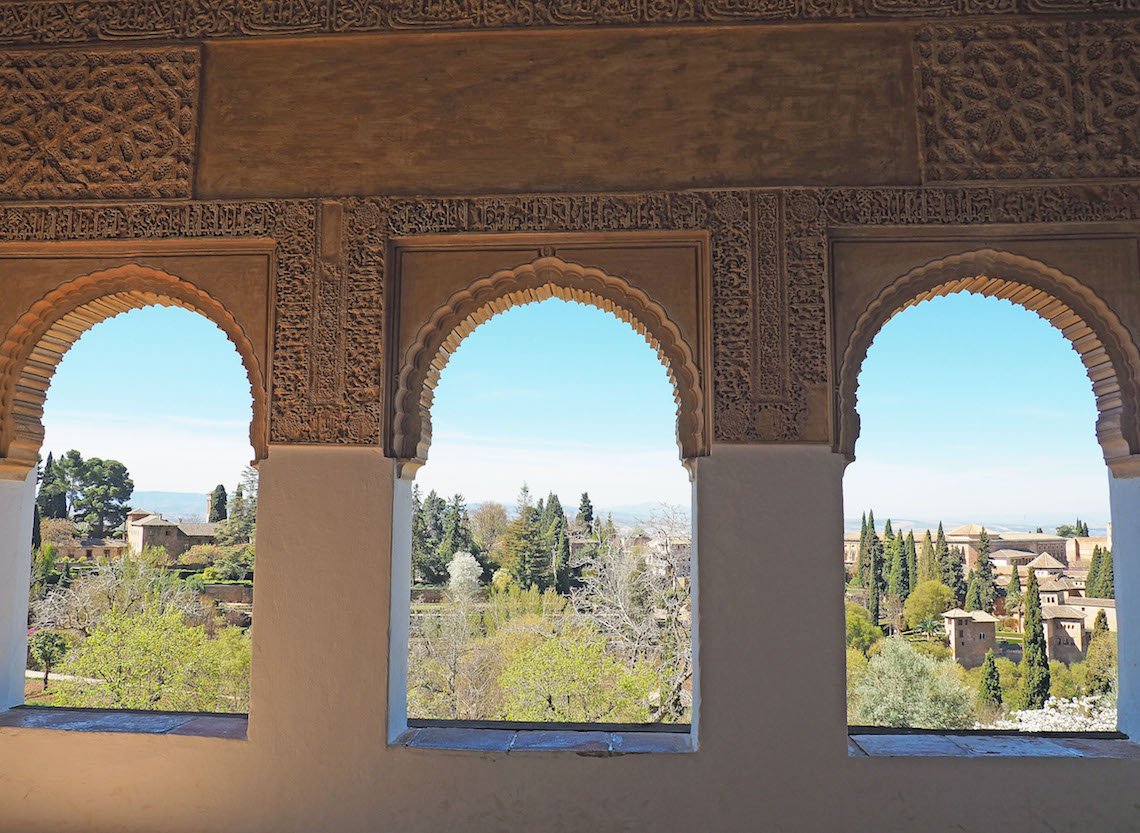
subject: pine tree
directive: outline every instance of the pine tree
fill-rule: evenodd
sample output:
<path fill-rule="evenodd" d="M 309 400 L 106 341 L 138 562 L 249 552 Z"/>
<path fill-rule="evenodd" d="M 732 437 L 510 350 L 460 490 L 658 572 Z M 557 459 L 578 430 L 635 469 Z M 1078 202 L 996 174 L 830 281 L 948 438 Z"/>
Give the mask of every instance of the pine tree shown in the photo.
<path fill-rule="evenodd" d="M 1050 674 L 1046 649 L 1041 604 L 1038 584 L 1034 570 L 1030 568 L 1025 603 L 1026 609 L 1024 635 L 1024 651 L 1022 663 L 1022 701 L 1025 709 L 1040 709 L 1049 695 L 1050 685 Z"/>
<path fill-rule="evenodd" d="M 582 524 L 588 532 L 592 527 L 594 519 L 594 510 L 587 492 L 583 492 L 581 496 L 579 508 L 575 519 Z"/>
<path fill-rule="evenodd" d="M 1100 598 L 1111 599 L 1115 599 L 1114 578 L 1113 551 L 1106 549 L 1103 556 L 1101 573 L 1098 590 L 1101 595 Z"/>
<path fill-rule="evenodd" d="M 989 537 L 984 527 L 981 533 L 977 558 L 975 576 L 980 604 L 977 608 L 993 614 L 995 601 L 997 594 L 997 588 L 991 556 L 991 546 Z"/>
<path fill-rule="evenodd" d="M 223 484 L 218 484 L 210 494 L 209 503 L 209 511 L 207 520 L 212 523 L 226 520 L 228 515 L 227 494 L 226 490 Z"/>
<path fill-rule="evenodd" d="M 982 668 L 978 694 L 978 701 L 995 707 L 1002 705 L 1002 694 L 999 675 L 992 648 L 986 655 Z"/>
<path fill-rule="evenodd" d="M 535 587 L 541 591 L 552 583 L 551 566 L 552 555 L 544 551 L 537 510 L 532 506 L 525 506 L 519 516 L 512 522 L 503 538 L 504 566 L 508 568 L 519 585 L 525 588 Z"/>
<path fill-rule="evenodd" d="M 1098 544 L 1094 548 L 1089 572 L 1086 579 L 1086 585 L 1085 592 L 1087 597 L 1100 598 L 1099 591 L 1101 576 L 1103 568 L 1103 552 Z"/>
<path fill-rule="evenodd" d="M 907 569 L 909 580 L 905 595 L 907 598 L 911 594 L 919 582 L 917 570 L 917 555 L 913 530 L 908 531 L 905 545 L 906 549 Z"/>
<path fill-rule="evenodd" d="M 1097 612 L 1095 619 L 1090 639 L 1090 644 L 1099 637 L 1109 632 L 1107 617 L 1103 608 Z"/>
<path fill-rule="evenodd" d="M 442 534 L 436 546 L 436 562 L 444 571 L 457 552 L 467 552 L 473 555 L 477 554 L 478 548 L 472 533 L 463 496 L 457 493 L 446 506 L 442 515 Z"/>

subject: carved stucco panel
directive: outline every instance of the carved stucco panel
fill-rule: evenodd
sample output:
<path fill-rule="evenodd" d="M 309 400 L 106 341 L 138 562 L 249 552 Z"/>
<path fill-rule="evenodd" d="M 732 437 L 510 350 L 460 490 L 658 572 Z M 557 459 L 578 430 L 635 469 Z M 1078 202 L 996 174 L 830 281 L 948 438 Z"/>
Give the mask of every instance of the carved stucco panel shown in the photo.
<path fill-rule="evenodd" d="M 1005 24 L 966 25 L 934 25 L 923 28 L 915 38 L 915 51 L 924 175 L 927 181 L 944 181 L 1132 177 L 1140 175 L 1140 21 L 1127 20 L 1050 23 L 1035 21 Z"/>
<path fill-rule="evenodd" d="M 173 198 L 190 196 L 195 150 L 200 68 L 197 48 L 160 48 L 156 49 L 19 51 L 0 53 L 0 198 L 21 200 L 95 198 Z"/>

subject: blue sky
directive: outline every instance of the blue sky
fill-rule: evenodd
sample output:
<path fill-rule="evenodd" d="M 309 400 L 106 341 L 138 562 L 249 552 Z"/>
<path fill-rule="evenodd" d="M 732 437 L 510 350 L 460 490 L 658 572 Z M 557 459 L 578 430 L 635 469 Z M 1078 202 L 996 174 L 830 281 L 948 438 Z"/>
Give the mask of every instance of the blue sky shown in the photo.
<path fill-rule="evenodd" d="M 1062 336 L 1035 315 L 1002 301 L 960 295 L 928 301 L 895 317 L 876 338 L 860 378 L 859 405 L 863 430 L 845 480 L 845 510 L 850 517 L 873 505 L 878 517 L 1051 524 L 1078 514 L 1095 527 L 1107 520 L 1107 476 L 1094 434 L 1095 406 L 1083 365 Z M 673 392 L 654 351 L 628 325 L 594 308 L 552 299 L 498 315 L 464 341 L 441 376 L 433 410 L 433 440 L 428 463 L 416 478 L 424 489 L 463 493 L 470 502 L 493 499 L 511 503 L 524 479 L 536 494 L 556 490 L 568 506 L 586 489 L 599 506 L 618 506 L 661 501 L 688 506 L 689 484 L 675 449 Z M 239 357 L 223 334 L 203 317 L 180 309 L 147 308 L 123 315 L 95 327 L 64 357 L 46 400 L 44 453 L 76 447 L 86 456 L 112 457 L 124 461 L 140 490 L 207 491 L 219 482 L 232 487 L 252 453 L 248 443 L 249 391 Z"/>

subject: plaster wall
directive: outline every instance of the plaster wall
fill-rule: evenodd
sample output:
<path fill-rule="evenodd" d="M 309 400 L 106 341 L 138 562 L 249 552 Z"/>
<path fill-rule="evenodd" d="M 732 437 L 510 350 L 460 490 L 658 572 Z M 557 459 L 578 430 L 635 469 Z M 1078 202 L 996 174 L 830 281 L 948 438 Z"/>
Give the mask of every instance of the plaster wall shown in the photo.
<path fill-rule="evenodd" d="M 701 744 L 698 753 L 597 758 L 564 753 L 446 752 L 384 745 L 394 465 L 373 449 L 274 446 L 261 466 L 258 585 L 249 741 L 0 728 L 0 829 L 27 831 L 200 831 L 204 810 L 232 831 L 641 830 L 648 829 L 830 831 L 852 828 L 992 831 L 996 829 L 1129 830 L 1138 819 L 1128 784 L 1140 771 L 1133 761 L 1030 759 L 848 759 L 844 713 L 841 581 L 832 553 L 841 529 L 843 460 L 825 447 L 717 446 L 697 469 L 701 666 Z M 1114 509 L 1140 497 L 1140 481 L 1128 481 L 1114 492 Z M 757 595 L 754 588 L 774 583 L 810 592 Z M 1121 551 L 1140 526 L 1117 523 Z M 1136 581 L 1126 566 L 1117 581 Z M 1069 789 L 1054 789 L 1059 776 Z"/>
<path fill-rule="evenodd" d="M 27 654 L 27 587 L 31 564 L 31 521 L 34 504 L 36 476 L 34 470 L 23 480 L 0 480 L 0 584 L 0 699 L 0 711 L 23 702 L 23 683 Z"/>

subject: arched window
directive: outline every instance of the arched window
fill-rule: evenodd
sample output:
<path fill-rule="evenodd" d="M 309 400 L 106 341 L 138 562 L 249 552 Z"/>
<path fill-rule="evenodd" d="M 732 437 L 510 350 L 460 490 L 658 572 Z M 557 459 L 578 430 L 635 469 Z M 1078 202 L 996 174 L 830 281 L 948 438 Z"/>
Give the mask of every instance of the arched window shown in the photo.
<path fill-rule="evenodd" d="M 248 711 L 250 646 L 257 478 L 248 461 L 264 456 L 265 391 L 261 362 L 237 321 L 217 301 L 191 283 L 164 272 L 132 265 L 84 276 L 57 288 L 32 307 L 9 332 L 1 349 L 3 469 L 12 478 L 34 464 L 24 483 L 35 490 L 30 579 L 22 610 L 27 611 L 30 655 L 41 680 L 25 687 L 29 704 L 236 713 Z M 23 530 L 4 545 L 20 551 L 27 545 Z"/>
<path fill-rule="evenodd" d="M 1104 465 L 1129 456 L 1131 400 L 1131 352 L 1112 314 L 1076 282 L 1039 264 L 994 251 L 943 260 L 914 271 L 884 291 L 865 313 L 845 353 L 841 377 L 841 444 L 858 455 L 845 476 L 848 674 L 848 717 L 851 724 L 925 728 L 1020 727 L 1041 722 L 1016 710 L 1041 707 L 1048 694 L 1051 659 L 1054 695 L 1096 694 L 1104 683 L 1083 683 L 1087 656 L 1079 651 L 1054 652 L 1052 647 L 1074 641 L 1044 638 L 1065 617 L 1083 616 L 1071 603 L 1092 591 L 1113 596 L 1111 529 Z M 990 645 L 945 645 L 943 623 L 968 623 Z M 1001 699 L 984 694 L 991 648 L 1000 683 Z M 1107 700 L 1088 717 L 1090 730 L 1116 720 Z M 1115 633 L 1090 650 L 1115 656 Z M 852 408 L 858 375 L 858 417 Z M 909 680 L 895 691 L 888 681 Z"/>
<path fill-rule="evenodd" d="M 563 284 L 555 277 L 548 286 L 500 291 L 498 300 L 482 298 L 478 312 L 464 311 L 427 372 L 421 412 L 424 424 L 415 459 L 403 467 L 405 481 L 414 475 L 409 543 L 394 552 L 412 586 L 406 704 L 410 726 L 441 725 L 460 719 L 495 728 L 503 722 L 669 726 L 688 729 L 693 712 L 690 480 L 677 458 L 677 445 L 687 448 L 683 427 L 692 423 L 689 368 L 670 361 L 687 348 L 674 334 L 662 339 L 618 301 Z M 393 597 L 394 626 L 400 599 Z"/>

